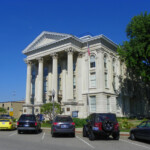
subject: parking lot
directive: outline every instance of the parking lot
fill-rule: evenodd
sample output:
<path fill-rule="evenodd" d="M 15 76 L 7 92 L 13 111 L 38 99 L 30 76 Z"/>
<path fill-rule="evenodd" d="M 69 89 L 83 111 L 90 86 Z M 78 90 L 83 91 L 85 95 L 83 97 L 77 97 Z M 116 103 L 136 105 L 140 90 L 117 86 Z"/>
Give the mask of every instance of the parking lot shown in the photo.
<path fill-rule="evenodd" d="M 12 131 L 0 131 L 0 150 L 48 150 L 48 149 L 53 150 L 85 150 L 89 150 L 93 149 L 98 150 L 150 150 L 150 144 L 146 142 L 140 141 L 132 141 L 126 136 L 121 136 L 120 140 L 118 141 L 113 140 L 111 137 L 108 140 L 104 139 L 98 139 L 94 141 L 89 141 L 89 139 L 87 138 L 83 138 L 81 133 L 76 133 L 76 137 L 74 138 L 67 136 L 60 136 L 53 138 L 52 138 L 49 130 L 43 130 L 41 133 L 37 134 L 28 133 L 22 134 L 18 134 L 16 130 Z"/>

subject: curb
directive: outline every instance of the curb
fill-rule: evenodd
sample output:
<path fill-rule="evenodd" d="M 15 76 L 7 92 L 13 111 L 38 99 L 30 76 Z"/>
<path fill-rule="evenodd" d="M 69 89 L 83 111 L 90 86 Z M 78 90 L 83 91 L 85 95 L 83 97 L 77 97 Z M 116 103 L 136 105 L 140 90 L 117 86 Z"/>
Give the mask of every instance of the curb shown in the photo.
<path fill-rule="evenodd" d="M 120 136 L 129 136 L 131 135 L 127 132 L 120 132 Z M 76 131 L 74 132 L 79 133 L 81 134 L 83 132 L 77 128 L 76 127 Z M 40 129 L 44 130 L 48 130 L 51 131 L 51 128 L 47 128 L 43 127 Z"/>

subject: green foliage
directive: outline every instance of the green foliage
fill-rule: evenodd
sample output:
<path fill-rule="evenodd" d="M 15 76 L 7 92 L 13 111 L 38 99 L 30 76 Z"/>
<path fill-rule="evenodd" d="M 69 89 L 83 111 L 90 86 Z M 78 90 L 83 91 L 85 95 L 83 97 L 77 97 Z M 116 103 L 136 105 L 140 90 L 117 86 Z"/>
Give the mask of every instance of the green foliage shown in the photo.
<path fill-rule="evenodd" d="M 43 104 L 41 108 L 41 113 L 47 115 L 48 115 L 50 121 L 51 120 L 53 119 L 53 103 L 45 103 L 47 104 Z M 61 113 L 61 105 L 60 104 L 55 102 L 54 105 L 54 116 L 56 116 L 56 115 Z"/>
<path fill-rule="evenodd" d="M 145 83 L 149 82 L 150 84 L 150 14 L 147 14 L 146 12 L 143 14 L 141 14 L 132 18 L 132 19 L 127 26 L 126 30 L 127 36 L 129 40 L 122 43 L 124 44 L 118 47 L 118 52 L 120 56 L 121 59 L 125 62 L 127 66 L 137 78 L 142 77 L 142 79 Z"/>
<path fill-rule="evenodd" d="M 84 124 L 85 126 L 86 122 L 87 124 L 86 119 L 74 118 L 73 117 L 73 122 L 75 122 L 75 126 L 78 127 L 83 127 Z"/>
<path fill-rule="evenodd" d="M 2 114 L 3 113 L 7 113 L 7 110 L 5 108 L 1 108 L 0 106 L 0 113 Z"/>
<path fill-rule="evenodd" d="M 119 123 L 120 129 L 120 130 L 125 129 L 130 129 L 134 127 L 134 123 L 133 125 L 132 123 L 127 120 L 129 119 L 122 119 L 121 123 Z"/>

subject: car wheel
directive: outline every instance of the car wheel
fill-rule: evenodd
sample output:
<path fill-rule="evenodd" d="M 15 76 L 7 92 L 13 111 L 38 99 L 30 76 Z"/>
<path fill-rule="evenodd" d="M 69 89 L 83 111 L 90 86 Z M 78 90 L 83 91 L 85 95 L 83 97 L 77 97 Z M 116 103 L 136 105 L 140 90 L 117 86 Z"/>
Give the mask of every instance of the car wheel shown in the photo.
<path fill-rule="evenodd" d="M 21 134 L 21 132 L 22 131 L 18 130 L 18 134 Z"/>
<path fill-rule="evenodd" d="M 132 140 L 136 140 L 134 133 L 132 132 L 130 135 L 130 139 Z"/>
<path fill-rule="evenodd" d="M 91 141 L 95 140 L 95 136 L 93 132 L 94 131 L 90 131 L 89 136 L 89 140 L 91 140 Z"/>
<path fill-rule="evenodd" d="M 52 133 L 52 137 L 55 137 L 56 136 L 55 133 Z"/>
<path fill-rule="evenodd" d="M 114 141 L 115 140 L 119 140 L 120 136 L 118 134 L 117 136 L 113 136 Z"/>
<path fill-rule="evenodd" d="M 72 137 L 75 137 L 75 133 L 72 133 Z"/>
<path fill-rule="evenodd" d="M 85 127 L 83 127 L 83 137 L 87 137 L 87 133 Z"/>

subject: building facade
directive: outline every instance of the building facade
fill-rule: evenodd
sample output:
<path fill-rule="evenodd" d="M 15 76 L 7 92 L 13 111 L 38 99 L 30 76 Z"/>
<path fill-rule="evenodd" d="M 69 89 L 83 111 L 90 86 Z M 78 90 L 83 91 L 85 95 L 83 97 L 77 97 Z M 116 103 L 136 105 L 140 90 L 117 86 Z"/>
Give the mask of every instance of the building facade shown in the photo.
<path fill-rule="evenodd" d="M 10 114 L 8 113 L 12 112 L 12 116 L 17 119 L 19 119 L 20 116 L 23 112 L 23 107 L 22 107 L 24 103 L 24 101 L 11 101 L 7 102 L 0 102 L 0 107 L 6 109 L 7 110 L 7 114 Z"/>
<path fill-rule="evenodd" d="M 121 63 L 117 54 L 117 45 L 109 39 L 103 35 L 93 36 L 95 37 L 90 36 L 90 35 L 79 38 L 75 36 L 68 34 L 64 34 L 44 31 L 30 44 L 23 50 L 23 54 L 27 56 L 25 60 L 27 67 L 26 96 L 25 103 L 23 106 L 23 113 L 33 113 L 37 114 L 40 113 L 40 108 L 42 104 L 47 103 L 52 101 L 52 92 L 54 88 L 55 94 L 55 101 L 61 103 L 63 114 L 67 115 L 71 115 L 74 111 L 78 112 L 78 117 L 83 118 L 87 117 L 90 113 L 97 112 L 110 112 L 115 113 L 119 116 L 123 116 L 123 104 L 125 105 L 128 113 L 129 103 L 127 99 L 124 103 L 120 93 L 120 85 L 119 78 L 124 76 L 125 69 L 125 65 Z M 88 53 L 88 46 L 90 51 L 90 56 Z"/>

